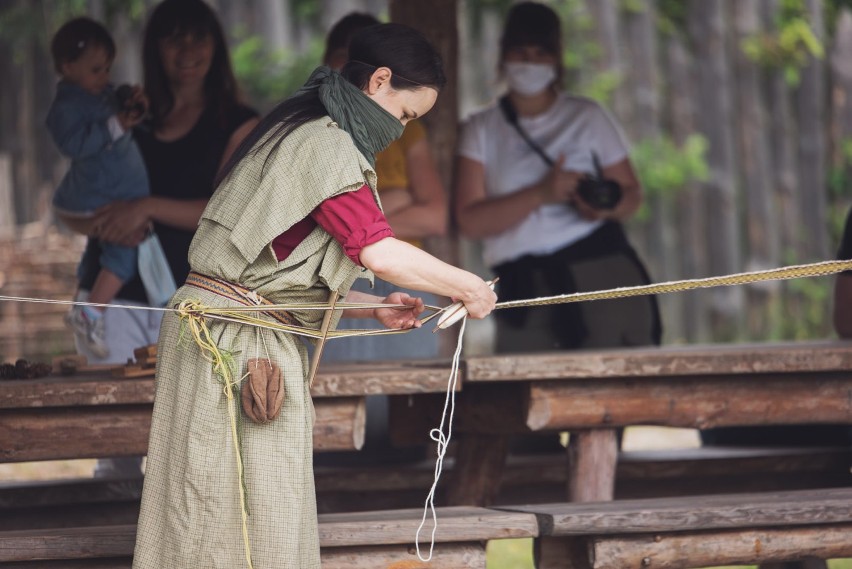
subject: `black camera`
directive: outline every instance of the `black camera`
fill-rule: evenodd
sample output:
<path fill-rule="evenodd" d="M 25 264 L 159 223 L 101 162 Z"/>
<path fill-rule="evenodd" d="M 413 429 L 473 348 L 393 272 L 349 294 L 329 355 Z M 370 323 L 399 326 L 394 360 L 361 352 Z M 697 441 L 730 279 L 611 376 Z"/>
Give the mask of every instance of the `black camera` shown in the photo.
<path fill-rule="evenodd" d="M 134 91 L 132 85 L 124 84 L 116 88 L 115 94 L 119 107 L 122 112 L 127 112 L 133 115 L 143 115 L 146 111 L 145 105 L 141 102 L 133 102 Z"/>
<path fill-rule="evenodd" d="M 622 190 L 620 185 L 616 181 L 612 180 L 604 179 L 602 170 L 597 156 L 593 151 L 592 155 L 595 173 L 580 180 L 578 184 L 577 191 L 584 201 L 589 204 L 592 208 L 600 210 L 610 210 L 616 207 L 622 198 Z"/>

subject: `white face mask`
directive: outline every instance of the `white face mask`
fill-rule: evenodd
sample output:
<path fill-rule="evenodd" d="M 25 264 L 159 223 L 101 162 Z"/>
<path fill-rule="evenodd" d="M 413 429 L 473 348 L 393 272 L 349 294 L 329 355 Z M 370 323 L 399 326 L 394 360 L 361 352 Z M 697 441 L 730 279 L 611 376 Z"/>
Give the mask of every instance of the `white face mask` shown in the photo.
<path fill-rule="evenodd" d="M 516 93 L 529 96 L 538 94 L 544 91 L 556 78 L 556 70 L 553 65 L 537 63 L 517 62 L 508 62 L 504 64 L 504 72 L 509 88 Z"/>

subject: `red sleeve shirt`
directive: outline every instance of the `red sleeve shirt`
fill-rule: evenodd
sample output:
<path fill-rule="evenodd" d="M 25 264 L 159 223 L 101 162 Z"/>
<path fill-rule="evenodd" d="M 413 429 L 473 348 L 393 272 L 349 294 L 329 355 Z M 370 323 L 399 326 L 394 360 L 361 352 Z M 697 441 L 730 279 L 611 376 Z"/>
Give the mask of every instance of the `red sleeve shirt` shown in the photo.
<path fill-rule="evenodd" d="M 365 184 L 359 190 L 342 194 L 325 200 L 307 217 L 298 222 L 273 240 L 272 246 L 278 261 L 285 260 L 318 224 L 341 244 L 346 254 L 352 261 L 361 266 L 360 253 L 363 248 L 386 237 L 393 237 L 394 235 L 385 217 L 374 200 L 371 189 Z"/>

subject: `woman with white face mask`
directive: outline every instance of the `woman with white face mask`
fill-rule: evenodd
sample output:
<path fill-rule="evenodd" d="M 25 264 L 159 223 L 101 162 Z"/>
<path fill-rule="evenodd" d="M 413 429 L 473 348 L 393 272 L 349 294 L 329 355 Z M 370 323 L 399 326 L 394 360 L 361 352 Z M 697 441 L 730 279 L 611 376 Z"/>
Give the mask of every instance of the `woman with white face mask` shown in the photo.
<path fill-rule="evenodd" d="M 463 236 L 483 240 L 485 261 L 500 278 L 499 300 L 510 300 L 648 283 L 648 277 L 620 224 L 634 214 L 641 202 L 641 187 L 628 156 L 628 146 L 617 123 L 597 102 L 561 92 L 561 33 L 558 15 L 546 5 L 522 1 L 510 9 L 500 42 L 500 69 L 509 90 L 499 102 L 471 116 L 463 126 L 459 143 L 454 191 L 456 216 Z M 636 298 L 503 311 L 497 317 L 497 352 L 503 353 L 651 344 L 660 342 L 660 323 L 654 298 Z M 607 182 L 593 184 L 593 177 Z"/>

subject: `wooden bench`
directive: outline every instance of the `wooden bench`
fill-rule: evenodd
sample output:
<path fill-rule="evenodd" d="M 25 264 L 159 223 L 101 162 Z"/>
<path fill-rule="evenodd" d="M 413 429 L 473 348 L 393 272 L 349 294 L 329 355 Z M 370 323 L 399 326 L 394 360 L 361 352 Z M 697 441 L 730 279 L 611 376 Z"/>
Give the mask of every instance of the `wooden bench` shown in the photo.
<path fill-rule="evenodd" d="M 566 503 L 496 508 L 453 507 L 439 509 L 435 556 L 429 565 L 417 562 L 412 540 L 421 518 L 421 509 L 321 515 L 318 522 L 324 569 L 349 567 L 440 568 L 464 569 L 485 566 L 484 540 L 532 537 L 558 538 L 562 546 L 564 567 L 572 569 L 617 569 L 646 567 L 668 569 L 791 561 L 805 557 L 832 558 L 852 556 L 852 488 L 633 500 L 589 503 Z M 78 567 L 81 560 L 101 562 L 110 567 L 129 567 L 135 536 L 135 525 L 0 532 L 0 569 L 35 567 L 61 568 Z"/>
<path fill-rule="evenodd" d="M 714 447 L 671 451 L 622 452 L 619 456 L 616 481 L 616 498 L 659 497 L 852 486 L 852 451 L 848 448 L 727 448 Z M 39 481 L 0 484 L 0 530 L 133 523 L 137 519 L 142 486 L 142 479 L 79 479 L 62 481 Z M 354 467 L 316 467 L 315 474 L 319 512 L 324 513 L 419 507 L 433 481 L 434 461 L 426 460 L 415 464 Z M 505 468 L 501 487 L 494 505 L 558 502 L 564 498 L 567 484 L 566 454 L 510 456 Z M 448 457 L 444 465 L 444 477 L 438 491 L 447 489 L 453 476 L 454 460 Z M 445 506 L 444 497 L 439 494 L 438 503 Z"/>
<path fill-rule="evenodd" d="M 423 513 L 420 509 L 320 515 L 319 530 L 323 569 L 365 568 L 425 569 L 430 568 L 465 569 L 485 568 L 485 542 L 491 539 L 527 538 L 538 536 L 538 523 L 534 513 L 510 512 L 465 507 L 439 508 L 434 556 L 429 564 L 418 561 L 414 545 L 414 537 Z M 81 567 L 84 559 L 86 567 L 130 568 L 136 532 L 135 525 L 108 526 L 0 532 L 0 569 L 33 567 L 61 569 Z M 428 556 L 429 542 L 421 541 L 421 553 Z M 421 539 L 429 539 L 430 531 L 421 531 Z"/>
<path fill-rule="evenodd" d="M 831 559 L 852 556 L 852 488 L 836 489 L 651 499 L 509 507 L 507 511 L 533 513 L 538 517 L 540 536 L 561 538 L 562 566 L 574 569 L 620 569 L 629 568 L 684 569 L 717 565 L 745 565 L 799 560 L 808 557 Z"/>

